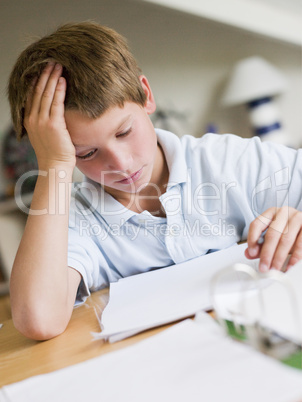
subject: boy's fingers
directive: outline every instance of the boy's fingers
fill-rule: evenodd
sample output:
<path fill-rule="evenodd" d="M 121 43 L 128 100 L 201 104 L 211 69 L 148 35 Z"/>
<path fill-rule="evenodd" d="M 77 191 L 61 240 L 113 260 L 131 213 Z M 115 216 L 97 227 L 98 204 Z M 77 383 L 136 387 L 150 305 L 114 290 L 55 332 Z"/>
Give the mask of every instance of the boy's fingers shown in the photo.
<path fill-rule="evenodd" d="M 279 241 L 276 247 L 276 249 L 272 257 L 271 262 L 269 267 L 274 269 L 281 270 L 288 255 L 296 239 L 297 229 L 299 232 L 299 228 L 294 228 L 291 224 L 291 228 L 290 231 L 288 226 L 287 224 L 284 230 L 284 231 L 285 232 L 280 235 Z"/>
<path fill-rule="evenodd" d="M 281 237 L 275 254 L 272 263 L 272 267 L 278 269 L 278 270 L 282 269 L 284 263 L 289 253 L 292 251 L 294 259 L 297 257 L 301 258 L 300 256 L 302 252 L 302 239 L 301 235 L 302 219 L 302 214 L 296 210 L 291 216 L 285 229 Z"/>
<path fill-rule="evenodd" d="M 62 77 L 60 77 L 57 83 L 50 111 L 50 117 L 58 116 L 63 117 L 64 117 L 64 103 L 66 92 L 66 80 Z"/>
<path fill-rule="evenodd" d="M 302 260 L 302 231 L 300 231 L 299 235 L 298 235 L 294 246 L 292 249 L 292 253 L 289 260 L 286 268 L 287 270 L 291 268 L 294 265 L 301 260 Z"/>
<path fill-rule="evenodd" d="M 262 246 L 261 244 L 256 244 L 256 245 L 250 248 L 247 248 L 245 251 L 245 256 L 249 259 L 255 259 L 260 257 L 261 250 Z"/>
<path fill-rule="evenodd" d="M 259 270 L 262 272 L 267 272 L 269 269 L 271 265 L 272 260 L 280 239 L 281 235 L 278 231 L 277 233 L 274 229 L 269 228 L 266 233 L 264 243 L 263 243 L 260 255 Z"/>
<path fill-rule="evenodd" d="M 56 64 L 52 70 L 48 77 L 48 80 L 44 89 L 41 99 L 40 113 L 41 117 L 49 117 L 51 110 L 52 105 L 56 91 L 58 83 L 59 80 L 62 73 L 62 67 L 60 64 Z"/>
<path fill-rule="evenodd" d="M 261 250 L 260 257 L 259 270 L 262 272 L 267 272 L 271 266 L 272 260 L 279 244 L 280 238 L 286 233 L 288 233 L 288 208 L 283 208 L 278 209 L 272 208 L 265 212 L 271 218 L 271 222 L 266 232 L 263 244 Z M 280 253 L 284 253 L 283 249 Z"/>
<path fill-rule="evenodd" d="M 297 235 L 300 231 L 302 223 L 302 215 L 297 211 L 293 214 L 290 209 L 285 207 L 280 209 L 275 219 L 269 227 L 265 236 L 265 240 L 261 251 L 259 269 L 264 272 L 271 268 L 281 270 L 286 259 L 290 251 L 297 240 Z"/>
<path fill-rule="evenodd" d="M 50 75 L 54 67 L 55 62 L 49 62 L 42 72 L 35 86 L 32 99 L 31 111 L 38 114 L 40 110 L 41 104 L 41 99 L 46 86 Z"/>
<path fill-rule="evenodd" d="M 276 212 L 276 208 L 270 208 L 263 213 L 263 215 L 258 216 L 250 225 L 250 226 L 247 238 L 248 250 L 248 254 L 251 258 L 255 258 L 259 257 L 259 254 L 261 250 L 259 243 L 258 243 L 260 239 L 262 234 L 268 227 L 271 223 L 274 217 Z"/>
<path fill-rule="evenodd" d="M 283 233 L 287 233 L 288 227 L 288 223 L 291 218 L 293 214 L 291 209 L 288 207 L 281 207 L 283 208 L 279 208 L 274 219 L 272 221 L 269 227 L 269 228 L 274 230 L 276 232 L 281 234 Z"/>

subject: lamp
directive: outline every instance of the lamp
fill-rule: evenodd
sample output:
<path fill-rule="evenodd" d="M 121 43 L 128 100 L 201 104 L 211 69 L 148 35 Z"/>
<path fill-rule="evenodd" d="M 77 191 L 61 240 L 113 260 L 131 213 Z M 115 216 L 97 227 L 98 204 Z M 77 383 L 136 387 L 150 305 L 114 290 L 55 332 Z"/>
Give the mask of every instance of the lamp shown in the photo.
<path fill-rule="evenodd" d="M 282 143 L 288 145 L 288 140 L 285 133 L 282 129 L 280 119 L 280 114 L 273 98 L 286 90 L 287 84 L 285 79 L 281 73 L 272 65 L 262 58 L 254 56 L 240 61 L 235 65 L 229 81 L 222 98 L 221 103 L 225 106 L 232 106 L 240 104 L 247 104 L 251 123 L 254 129 L 254 134 L 259 136 L 262 140 L 267 141 L 267 140 Z"/>

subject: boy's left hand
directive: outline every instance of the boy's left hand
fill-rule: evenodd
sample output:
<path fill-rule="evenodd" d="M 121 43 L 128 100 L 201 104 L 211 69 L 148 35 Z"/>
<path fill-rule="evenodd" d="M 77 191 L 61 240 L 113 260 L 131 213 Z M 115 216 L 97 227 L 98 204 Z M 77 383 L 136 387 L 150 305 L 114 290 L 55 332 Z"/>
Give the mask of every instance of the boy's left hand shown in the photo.
<path fill-rule="evenodd" d="M 266 272 L 270 269 L 274 269 L 281 270 L 290 252 L 291 254 L 286 270 L 302 259 L 302 212 L 290 207 L 277 208 L 273 207 L 268 209 L 256 218 L 251 224 L 249 229 L 247 241 L 248 247 L 245 251 L 246 257 L 250 259 L 260 258 L 259 269 L 262 272 Z M 262 235 L 265 230 L 266 231 L 261 244 Z"/>

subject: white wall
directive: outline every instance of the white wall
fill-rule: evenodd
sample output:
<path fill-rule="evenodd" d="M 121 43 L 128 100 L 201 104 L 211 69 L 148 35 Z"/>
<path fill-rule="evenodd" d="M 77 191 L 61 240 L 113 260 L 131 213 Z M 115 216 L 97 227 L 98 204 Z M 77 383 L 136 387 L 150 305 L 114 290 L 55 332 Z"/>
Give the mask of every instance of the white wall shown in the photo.
<path fill-rule="evenodd" d="M 208 123 L 213 122 L 218 126 L 219 132 L 231 132 L 245 136 L 251 136 L 247 115 L 243 106 L 226 110 L 219 106 L 219 100 L 226 75 L 237 60 L 256 54 L 262 56 L 282 70 L 289 80 L 289 89 L 279 100 L 285 128 L 296 145 L 301 145 L 302 121 L 301 117 L 302 103 L 301 48 L 248 34 L 241 31 L 201 19 L 133 0 L 0 0 L 0 137 L 10 124 L 9 109 L 5 94 L 8 77 L 15 60 L 22 49 L 31 42 L 31 36 L 41 36 L 50 32 L 58 25 L 66 22 L 92 19 L 114 28 L 127 37 L 131 47 L 144 73 L 148 77 L 159 105 L 170 106 L 178 111 L 187 113 L 187 123 L 183 124 L 181 131 L 198 136 L 204 133 Z M 5 184 L 0 173 L 0 194 Z"/>

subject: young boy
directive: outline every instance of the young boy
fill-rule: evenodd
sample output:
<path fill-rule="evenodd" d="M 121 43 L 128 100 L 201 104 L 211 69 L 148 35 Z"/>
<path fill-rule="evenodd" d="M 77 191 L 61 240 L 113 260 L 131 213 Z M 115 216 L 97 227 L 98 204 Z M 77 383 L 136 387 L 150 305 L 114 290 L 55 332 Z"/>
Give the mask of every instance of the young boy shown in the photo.
<path fill-rule="evenodd" d="M 28 337 L 41 340 L 51 338 L 63 332 L 69 321 L 75 301 L 84 300 L 91 291 L 104 287 L 118 278 L 181 262 L 247 239 L 248 247 L 246 254 L 249 258 L 260 257 L 260 270 L 265 271 L 272 267 L 280 270 L 288 254 L 292 252 L 289 267 L 302 258 L 301 211 L 302 188 L 301 183 L 302 159 L 298 151 L 273 144 L 262 143 L 257 139 L 244 139 L 231 135 L 220 136 L 209 134 L 199 139 L 187 135 L 180 139 L 171 133 L 154 129 L 149 117 L 155 110 L 155 102 L 148 80 L 140 71 L 123 38 L 114 31 L 94 23 L 85 22 L 66 25 L 28 47 L 20 56 L 12 72 L 9 83 L 9 97 L 13 121 L 19 136 L 27 134 L 36 153 L 40 172 L 36 185 L 26 227 L 13 267 L 11 279 L 11 298 L 13 319 L 16 327 Z M 85 176 L 83 183 L 76 184 L 71 192 L 72 175 L 76 165 Z M 267 229 L 263 245 L 258 241 Z"/>

